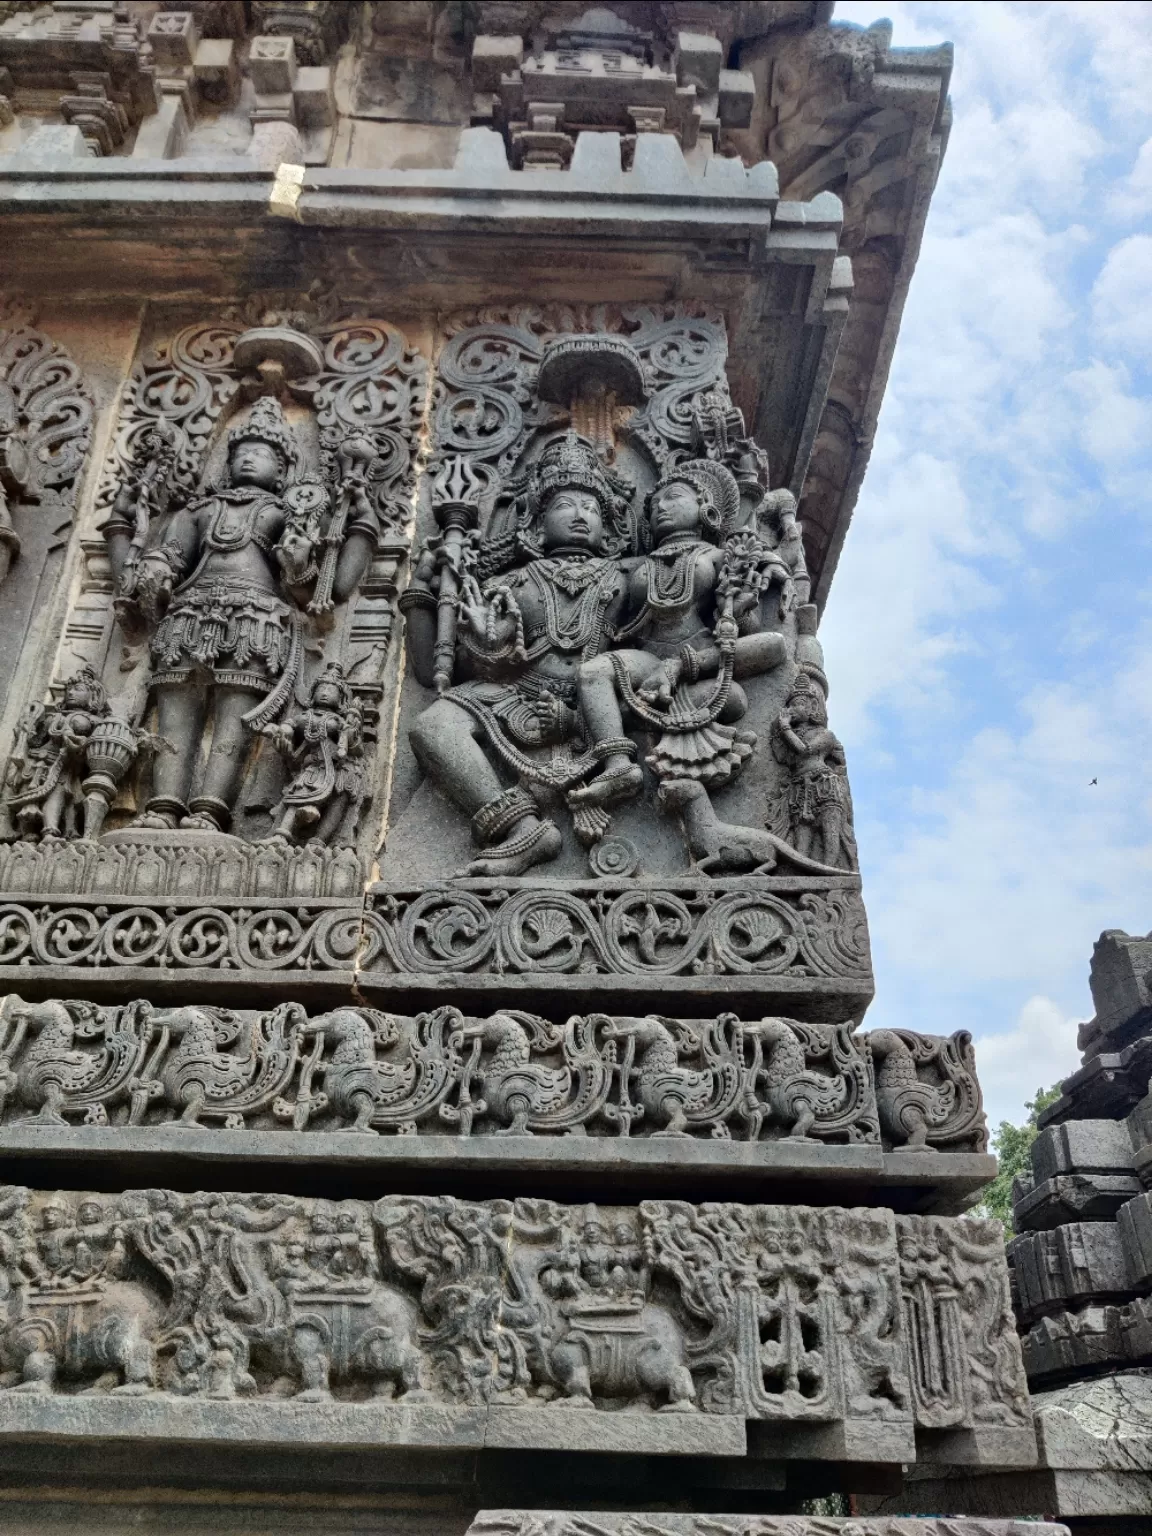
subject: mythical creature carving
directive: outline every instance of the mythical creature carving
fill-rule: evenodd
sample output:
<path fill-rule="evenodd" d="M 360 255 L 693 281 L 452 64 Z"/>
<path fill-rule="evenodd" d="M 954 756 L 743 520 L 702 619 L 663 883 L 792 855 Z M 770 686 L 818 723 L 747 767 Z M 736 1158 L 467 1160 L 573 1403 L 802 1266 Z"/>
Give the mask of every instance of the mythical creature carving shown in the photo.
<path fill-rule="evenodd" d="M 926 1036 L 900 1030 L 877 1030 L 866 1037 L 875 1064 L 876 1095 L 882 1130 L 896 1144 L 915 1149 L 966 1142 L 975 1152 L 987 1149 L 987 1133 L 970 1034 L 960 1030 L 950 1037 Z"/>
<path fill-rule="evenodd" d="M 702 1021 L 649 1016 L 572 1015 L 562 1026 L 522 1010 L 502 1009 L 486 1017 L 470 1017 L 448 1005 L 409 1017 L 351 1005 L 309 1017 L 291 1001 L 262 1013 L 191 1004 L 164 1010 L 144 1002 L 102 1007 L 82 1002 L 27 1003 L 11 994 L 0 1012 L 0 1123 L 31 1114 L 41 1123 L 59 1125 L 75 1114 L 97 1125 L 218 1124 L 235 1131 L 250 1126 L 400 1134 L 641 1136 L 877 1142 L 880 1138 L 870 1036 L 855 1036 L 852 1023 L 832 1025 L 775 1017 L 743 1022 L 730 1012 Z M 938 1076 L 941 1052 L 968 1109 L 937 1128 L 941 1149 L 979 1147 L 985 1135 L 969 1042 L 901 1033 L 901 1048 Z"/>
<path fill-rule="evenodd" d="M 747 1108 L 751 1139 L 757 1139 L 764 1119 L 786 1128 L 789 1139 L 807 1141 L 844 1132 L 855 1139 L 877 1140 L 876 1112 L 866 1061 L 851 1038 L 851 1025 L 829 1026 L 776 1017 L 742 1025 L 744 1037 L 752 1042 L 752 1055 L 747 1070 Z"/>

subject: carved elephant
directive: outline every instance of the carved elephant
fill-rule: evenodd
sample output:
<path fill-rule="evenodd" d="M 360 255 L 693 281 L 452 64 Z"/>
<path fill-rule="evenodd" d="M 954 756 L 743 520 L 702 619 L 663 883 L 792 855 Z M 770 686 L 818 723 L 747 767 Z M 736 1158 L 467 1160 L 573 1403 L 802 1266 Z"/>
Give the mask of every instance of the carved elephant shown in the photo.
<path fill-rule="evenodd" d="M 297 1398 L 306 1402 L 330 1399 L 332 1381 L 370 1380 L 376 1396 L 398 1395 L 409 1401 L 428 1400 L 422 1385 L 420 1352 L 413 1342 L 417 1315 L 411 1303 L 387 1287 L 376 1283 L 371 1290 L 344 1293 L 301 1291 L 291 1298 L 287 1353 L 302 1383 Z"/>
<path fill-rule="evenodd" d="M 552 1374 L 565 1395 L 558 1402 L 571 1407 L 593 1407 L 593 1393 L 609 1397 L 653 1395 L 667 1395 L 661 1411 L 696 1411 L 696 1389 L 685 1361 L 684 1340 L 677 1324 L 661 1307 L 653 1305 L 612 1307 L 601 1305 L 569 1314 L 566 1330 L 553 1342 L 548 1359 Z"/>
<path fill-rule="evenodd" d="M 133 1281 L 117 1281 L 101 1287 L 80 1284 L 49 1292 L 26 1287 L 13 1295 L 6 1327 L 0 1340 L 0 1362 L 9 1376 L 19 1376 L 9 1390 L 48 1395 L 61 1377 L 72 1382 L 117 1371 L 123 1379 L 112 1391 L 121 1395 L 142 1395 L 156 1389 L 156 1346 L 153 1340 L 164 1309 L 155 1296 Z"/>

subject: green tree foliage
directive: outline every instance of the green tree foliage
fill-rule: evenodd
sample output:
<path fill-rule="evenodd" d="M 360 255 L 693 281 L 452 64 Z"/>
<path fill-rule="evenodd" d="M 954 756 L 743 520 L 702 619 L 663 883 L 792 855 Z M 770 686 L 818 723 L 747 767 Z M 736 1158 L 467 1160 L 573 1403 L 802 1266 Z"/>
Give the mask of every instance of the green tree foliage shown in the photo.
<path fill-rule="evenodd" d="M 997 1218 L 1004 1223 L 1006 1238 L 1013 1237 L 1011 1188 L 1014 1175 L 1028 1171 L 1031 1147 L 1038 1133 L 1037 1119 L 1040 1113 L 1060 1096 L 1060 1084 L 1045 1089 L 1039 1089 L 1032 1100 L 1026 1102 L 1027 1119 L 1020 1127 L 1003 1120 L 992 1138 L 992 1147 L 999 1161 L 999 1173 L 983 1193 L 982 1201 L 972 1214 Z"/>

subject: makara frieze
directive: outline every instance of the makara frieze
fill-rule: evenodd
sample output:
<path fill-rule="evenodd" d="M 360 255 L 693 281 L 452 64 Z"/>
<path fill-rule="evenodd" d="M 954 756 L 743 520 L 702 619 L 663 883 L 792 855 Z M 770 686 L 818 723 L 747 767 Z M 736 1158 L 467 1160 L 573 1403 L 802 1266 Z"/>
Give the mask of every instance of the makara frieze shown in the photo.
<path fill-rule="evenodd" d="M 209 321 L 191 324 L 145 353 L 130 383 L 98 495 L 99 539 L 87 543 L 79 593 L 68 618 L 49 695 L 31 700 L 11 750 L 2 799 L 7 838 L 25 845 L 3 881 L 8 890 L 89 889 L 73 858 L 70 887 L 60 868 L 63 843 L 84 842 L 84 873 L 119 895 L 139 890 L 141 865 L 155 895 L 338 895 L 349 885 L 342 866 L 370 853 L 376 839 L 363 814 L 377 792 L 381 702 L 386 688 L 397 569 L 404 556 L 427 367 L 395 325 L 341 312 L 328 301 L 270 295 Z M 284 866 L 283 879 L 269 881 L 259 873 L 262 850 Z"/>
<path fill-rule="evenodd" d="M 475 1018 L 448 1004 L 411 1017 L 352 1005 L 309 1016 L 300 1004 L 286 1001 L 263 1013 L 202 1005 L 160 1007 L 141 1001 L 117 1007 L 65 1000 L 30 1003 L 9 995 L 0 1014 L 0 1123 L 33 1127 L 177 1125 L 398 1134 L 639 1137 L 881 1144 L 891 1147 L 984 1151 L 987 1135 L 970 1039 L 888 1031 L 859 1036 L 850 1023 L 836 1026 L 775 1017 L 743 1022 L 731 1013 L 707 1020 L 582 1014 L 558 1024 L 517 1008 Z"/>
<path fill-rule="evenodd" d="M 857 1422 L 907 1430 L 927 1419 L 910 1367 L 911 1352 L 929 1348 L 950 1375 L 977 1361 L 981 1386 L 949 1422 L 972 1431 L 995 1425 L 1010 1460 L 1014 1434 L 1031 1434 L 1018 1343 L 1003 1301 L 1007 1283 L 998 1225 L 892 1215 L 890 1211 L 649 1201 L 637 1207 L 564 1206 L 542 1199 L 467 1201 L 445 1196 L 386 1196 L 373 1204 L 262 1194 L 190 1194 L 147 1188 L 117 1195 L 39 1194 L 8 1186 L 0 1198 L 0 1262 L 6 1283 L 0 1334 L 0 1384 L 17 1395 L 173 1396 L 177 1398 L 429 1403 L 460 1408 L 503 1405 L 551 1413 L 576 1410 L 724 1416 L 795 1425 Z M 919 1245 L 937 1253 L 932 1276 L 911 1275 L 903 1253 Z"/>

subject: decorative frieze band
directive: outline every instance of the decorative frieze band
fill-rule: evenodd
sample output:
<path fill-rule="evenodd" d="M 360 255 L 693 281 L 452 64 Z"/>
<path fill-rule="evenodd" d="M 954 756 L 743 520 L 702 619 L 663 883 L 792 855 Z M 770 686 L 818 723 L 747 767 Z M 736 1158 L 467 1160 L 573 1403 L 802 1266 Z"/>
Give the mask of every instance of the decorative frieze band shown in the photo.
<path fill-rule="evenodd" d="M 591 1444 L 578 1425 L 609 1421 L 680 1451 L 722 1448 L 709 1428 L 718 1420 L 765 1420 L 786 1428 L 839 1426 L 841 1455 L 911 1460 L 914 1426 L 966 1432 L 977 1459 L 1012 1462 L 1035 1455 L 998 1224 L 845 1209 L 649 1201 L 637 1207 L 562 1206 L 543 1199 L 469 1201 L 443 1196 L 389 1195 L 373 1204 L 261 1194 L 189 1194 L 152 1188 L 115 1195 L 35 1193 L 9 1186 L 0 1192 L 0 1255 L 6 1290 L 0 1334 L 4 1386 L 16 1397 L 86 1396 L 75 1425 L 107 1432 L 116 1399 L 166 1397 L 189 1402 L 188 1434 L 201 1434 L 209 1404 L 268 1405 L 267 1438 L 286 1433 L 285 1399 L 379 1416 L 381 1398 L 418 1408 L 416 1434 L 440 1444 L 478 1414 L 502 1410 L 505 1442 L 533 1446 L 553 1438 L 552 1415 L 582 1408 L 571 1434 Z M 173 1404 L 163 1434 L 180 1439 L 183 1413 Z M 19 1424 L 0 1392 L 0 1433 Z M 431 1407 L 465 1411 L 437 1422 Z M 682 1433 L 688 1415 L 701 1426 L 698 1436 Z"/>
<path fill-rule="evenodd" d="M 73 1123 L 124 1128 L 166 1125 L 375 1133 L 650 1138 L 843 1143 L 983 1152 L 988 1138 L 969 1035 L 944 1037 L 889 1030 L 858 1036 L 850 1023 L 831 1025 L 778 1017 L 742 1022 L 733 1012 L 704 1020 L 586 1013 L 560 1024 L 512 1007 L 476 1018 L 448 1005 L 410 1016 L 357 1005 L 309 1016 L 299 1002 L 286 1002 L 260 1013 L 199 1004 L 159 1008 L 146 1000 L 106 1007 L 83 1001 L 28 1002 L 9 994 L 0 1013 L 0 1123 L 45 1128 Z"/>

